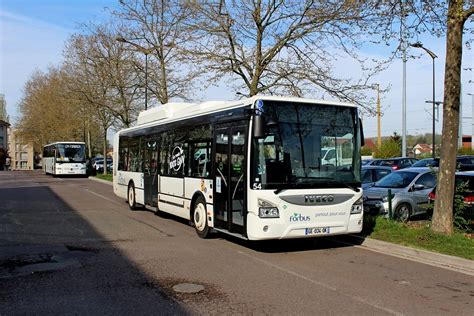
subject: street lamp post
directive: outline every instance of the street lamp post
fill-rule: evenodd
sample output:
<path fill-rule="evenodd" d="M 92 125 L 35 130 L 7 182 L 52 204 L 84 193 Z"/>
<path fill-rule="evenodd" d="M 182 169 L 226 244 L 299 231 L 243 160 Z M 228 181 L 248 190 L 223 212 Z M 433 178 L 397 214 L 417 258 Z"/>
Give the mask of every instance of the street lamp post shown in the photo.
<path fill-rule="evenodd" d="M 432 101 L 432 110 L 433 114 L 432 127 L 432 157 L 435 158 L 435 107 L 436 103 L 435 96 L 435 58 L 437 58 L 437 55 L 430 50 L 423 46 L 423 44 L 419 42 L 416 43 L 410 45 L 411 47 L 424 49 L 423 50 L 432 58 L 432 65 L 433 71 L 432 75 L 433 79 L 432 94 L 433 92 Z"/>
<path fill-rule="evenodd" d="M 119 42 L 121 42 L 129 44 L 135 47 L 145 55 L 145 110 L 147 110 L 148 96 L 148 91 L 147 93 L 148 87 L 148 56 L 151 52 L 153 48 L 145 48 L 135 43 L 129 41 L 122 37 L 118 37 L 115 39 Z"/>

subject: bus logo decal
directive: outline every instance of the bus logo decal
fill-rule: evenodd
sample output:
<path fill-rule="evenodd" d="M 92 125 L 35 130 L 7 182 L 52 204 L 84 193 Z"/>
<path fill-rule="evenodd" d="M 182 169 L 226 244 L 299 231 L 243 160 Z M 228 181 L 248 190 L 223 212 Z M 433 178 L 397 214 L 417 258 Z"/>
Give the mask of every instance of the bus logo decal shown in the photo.
<path fill-rule="evenodd" d="M 309 204 L 324 203 L 330 203 L 334 201 L 334 196 L 332 195 L 304 195 L 305 203 Z"/>
<path fill-rule="evenodd" d="M 299 213 L 295 213 L 289 218 L 290 222 L 302 222 L 309 221 L 311 220 L 310 216 L 303 216 L 303 215 Z"/>
<path fill-rule="evenodd" d="M 179 171 L 184 164 L 184 153 L 183 149 L 179 146 L 177 146 L 173 149 L 169 165 L 170 165 L 170 169 L 172 169 L 175 171 Z"/>

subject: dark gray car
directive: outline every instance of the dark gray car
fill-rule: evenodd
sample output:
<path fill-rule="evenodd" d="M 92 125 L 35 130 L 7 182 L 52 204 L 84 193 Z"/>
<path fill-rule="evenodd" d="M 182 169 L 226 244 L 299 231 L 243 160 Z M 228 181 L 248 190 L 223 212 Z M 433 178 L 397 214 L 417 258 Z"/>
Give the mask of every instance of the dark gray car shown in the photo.
<path fill-rule="evenodd" d="M 392 208 L 394 217 L 402 221 L 407 221 L 411 216 L 426 213 L 425 205 L 428 201 L 428 195 L 436 185 L 436 177 L 431 168 L 409 168 L 393 172 L 385 177 L 363 192 L 364 206 L 364 211 L 373 214 L 379 214 L 388 215 L 389 210 L 388 195 L 389 188 L 393 196 L 392 203 Z"/>

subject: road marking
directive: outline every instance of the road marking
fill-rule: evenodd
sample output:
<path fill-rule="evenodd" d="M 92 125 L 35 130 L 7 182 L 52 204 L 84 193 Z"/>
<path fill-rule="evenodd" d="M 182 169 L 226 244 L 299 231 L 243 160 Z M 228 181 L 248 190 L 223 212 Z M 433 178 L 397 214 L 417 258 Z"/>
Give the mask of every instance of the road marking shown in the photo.
<path fill-rule="evenodd" d="M 140 220 L 131 216 L 123 214 L 119 214 L 125 217 L 135 221 L 144 225 L 154 230 L 159 232 L 161 234 L 166 237 L 174 237 L 174 235 L 170 234 L 169 234 L 158 228 L 146 222 Z M 109 198 L 105 196 L 92 191 L 88 189 L 83 189 L 83 190 L 100 197 L 109 201 L 113 203 L 118 205 L 123 206 L 123 204 Z"/>
<path fill-rule="evenodd" d="M 363 304 L 367 305 L 394 315 L 404 315 L 404 314 L 394 310 L 384 307 L 378 305 L 368 301 L 366 299 L 339 291 L 337 288 L 329 285 L 312 279 L 293 271 L 287 269 L 270 262 L 266 260 L 262 259 L 256 257 L 241 251 L 236 251 L 240 254 L 248 257 L 254 260 L 276 269 L 289 274 L 306 281 L 318 286 L 320 286 L 334 292 L 337 292 L 350 298 Z"/>
<path fill-rule="evenodd" d="M 122 205 L 122 203 L 120 203 L 103 195 L 99 194 L 88 189 L 83 189 L 83 190 L 88 192 L 94 195 L 98 196 L 111 202 L 115 204 L 123 206 Z"/>

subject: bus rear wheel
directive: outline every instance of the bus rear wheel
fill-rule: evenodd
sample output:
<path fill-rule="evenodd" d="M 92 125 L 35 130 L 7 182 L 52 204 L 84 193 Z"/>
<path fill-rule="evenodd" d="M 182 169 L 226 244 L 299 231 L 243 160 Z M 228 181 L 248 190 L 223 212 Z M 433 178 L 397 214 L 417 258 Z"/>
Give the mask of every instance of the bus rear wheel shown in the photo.
<path fill-rule="evenodd" d="M 210 229 L 207 222 L 207 217 L 206 204 L 204 198 L 200 197 L 196 200 L 193 211 L 193 221 L 197 235 L 202 238 L 206 238 L 208 237 L 210 233 Z"/>
<path fill-rule="evenodd" d="M 133 182 L 131 182 L 128 187 L 128 204 L 130 209 L 132 210 L 136 210 L 137 208 L 135 193 L 135 190 Z"/>

